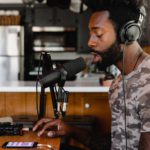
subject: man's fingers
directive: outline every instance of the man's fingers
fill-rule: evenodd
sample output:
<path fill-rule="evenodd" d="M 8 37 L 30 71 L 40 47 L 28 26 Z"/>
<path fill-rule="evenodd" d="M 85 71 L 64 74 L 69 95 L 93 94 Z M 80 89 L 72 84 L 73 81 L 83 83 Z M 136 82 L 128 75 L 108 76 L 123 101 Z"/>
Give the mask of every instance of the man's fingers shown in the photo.
<path fill-rule="evenodd" d="M 46 118 L 42 118 L 44 119 L 39 120 L 33 128 L 33 131 L 39 130 L 38 132 L 38 136 L 39 136 L 43 135 L 46 130 L 49 129 L 52 131 L 48 131 L 47 134 L 48 137 L 54 137 L 64 135 L 64 131 L 62 129 L 61 131 L 62 125 L 62 124 L 61 120 L 57 119 L 51 119 L 53 120 Z"/>
<path fill-rule="evenodd" d="M 56 137 L 56 131 L 49 131 L 47 134 L 48 137 Z"/>
<path fill-rule="evenodd" d="M 47 134 L 48 137 L 56 137 L 63 136 L 64 135 L 64 131 L 60 130 L 61 131 L 55 130 L 57 131 L 49 131 Z"/>
<path fill-rule="evenodd" d="M 40 129 L 42 130 L 38 132 L 38 136 L 41 136 L 47 129 L 51 129 L 55 131 L 57 129 L 53 127 L 57 127 L 59 123 L 59 121 L 57 120 L 53 120 L 48 122 L 42 127 L 44 128 Z"/>
<path fill-rule="evenodd" d="M 46 123 L 50 121 L 51 120 L 47 118 L 43 118 L 37 122 L 33 128 L 33 131 L 35 131 L 41 126 Z"/>

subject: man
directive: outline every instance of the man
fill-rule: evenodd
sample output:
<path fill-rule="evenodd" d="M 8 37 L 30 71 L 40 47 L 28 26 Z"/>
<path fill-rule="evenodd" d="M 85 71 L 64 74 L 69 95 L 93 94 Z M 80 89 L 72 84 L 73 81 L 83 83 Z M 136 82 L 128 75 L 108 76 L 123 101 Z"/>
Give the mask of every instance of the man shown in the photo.
<path fill-rule="evenodd" d="M 113 82 L 110 88 L 110 105 L 112 112 L 112 120 L 111 143 L 111 150 L 150 150 L 150 99 L 149 101 L 150 93 L 150 56 L 144 52 L 137 41 L 140 36 L 140 26 L 142 26 L 143 20 L 139 20 L 146 14 L 140 9 L 140 2 L 135 5 L 129 5 L 132 3 L 117 4 L 106 7 L 100 10 L 95 11 L 92 15 L 89 22 L 90 38 L 88 44 L 94 57 L 93 60 L 95 62 L 99 62 L 103 63 L 106 67 L 113 64 L 119 69 L 121 73 Z M 57 126 L 59 130 L 52 130 L 47 132 L 47 136 L 51 137 L 60 136 L 70 136 L 74 138 L 87 146 L 93 150 L 105 150 L 110 149 L 110 145 L 107 142 L 107 138 L 98 136 L 85 130 L 75 127 L 69 126 L 61 120 L 53 120 L 44 118 L 38 122 L 33 129 L 34 132 L 39 129 L 38 134 L 40 137 L 47 129 L 51 129 L 55 126 Z M 128 27 L 125 27 L 128 23 L 132 25 Z"/>

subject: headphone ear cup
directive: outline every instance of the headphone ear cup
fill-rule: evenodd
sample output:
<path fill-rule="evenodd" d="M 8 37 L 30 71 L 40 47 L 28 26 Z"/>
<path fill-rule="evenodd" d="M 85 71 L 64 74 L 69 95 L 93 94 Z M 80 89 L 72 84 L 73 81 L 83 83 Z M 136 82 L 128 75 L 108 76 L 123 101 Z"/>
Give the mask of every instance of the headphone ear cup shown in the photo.
<path fill-rule="evenodd" d="M 120 36 L 121 43 L 125 43 L 128 44 L 133 42 L 134 41 L 135 41 L 140 38 L 142 32 L 141 31 L 141 26 L 137 23 L 133 22 L 135 21 L 131 21 L 129 22 L 124 25 L 123 26 L 121 29 L 119 34 Z"/>

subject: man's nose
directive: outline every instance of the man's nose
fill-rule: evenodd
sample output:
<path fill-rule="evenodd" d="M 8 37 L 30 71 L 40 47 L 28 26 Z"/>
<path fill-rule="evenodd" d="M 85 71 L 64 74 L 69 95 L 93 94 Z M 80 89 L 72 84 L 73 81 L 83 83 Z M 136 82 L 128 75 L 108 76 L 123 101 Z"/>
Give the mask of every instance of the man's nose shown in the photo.
<path fill-rule="evenodd" d="M 96 37 L 92 35 L 91 35 L 88 41 L 88 46 L 91 47 L 91 48 L 96 46 Z"/>

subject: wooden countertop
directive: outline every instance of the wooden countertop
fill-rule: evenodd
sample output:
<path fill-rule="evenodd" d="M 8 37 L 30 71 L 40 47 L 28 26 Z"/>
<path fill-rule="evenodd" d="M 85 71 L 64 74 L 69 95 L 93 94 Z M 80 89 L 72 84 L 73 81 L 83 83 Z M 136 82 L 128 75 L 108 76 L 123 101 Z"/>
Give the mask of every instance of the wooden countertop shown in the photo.
<path fill-rule="evenodd" d="M 29 131 L 31 132 L 26 132 L 22 135 L 24 136 L 0 136 L 0 149 L 2 149 L 3 142 L 4 144 L 7 141 L 15 141 L 28 142 L 32 142 L 34 141 L 39 143 L 40 144 L 48 144 L 55 148 L 55 150 L 59 150 L 60 146 L 61 139 L 59 138 L 49 138 L 45 136 L 41 137 L 38 137 L 35 132 Z M 41 147 L 40 149 L 44 150 L 48 149 L 49 148 L 43 147 Z M 39 149 L 39 148 L 32 148 L 30 149 L 33 150 Z M 13 149 L 12 148 L 9 150 L 16 150 L 15 148 Z M 24 150 L 22 149 L 24 148 L 19 148 L 19 150 Z M 24 149 L 25 150 L 25 147 Z"/>
<path fill-rule="evenodd" d="M 84 79 L 80 79 L 73 81 L 66 81 L 64 88 L 66 90 L 70 92 L 108 92 L 109 90 L 109 86 L 100 86 L 98 79 L 92 78 L 94 79 L 90 78 L 91 79 L 87 78 L 86 79 L 82 78 Z M 12 81 L 8 82 L 0 82 L 0 92 L 36 92 L 36 82 L 30 81 Z M 49 88 L 45 88 L 46 92 L 49 92 Z M 38 85 L 38 91 L 40 91 L 40 85 Z"/>

